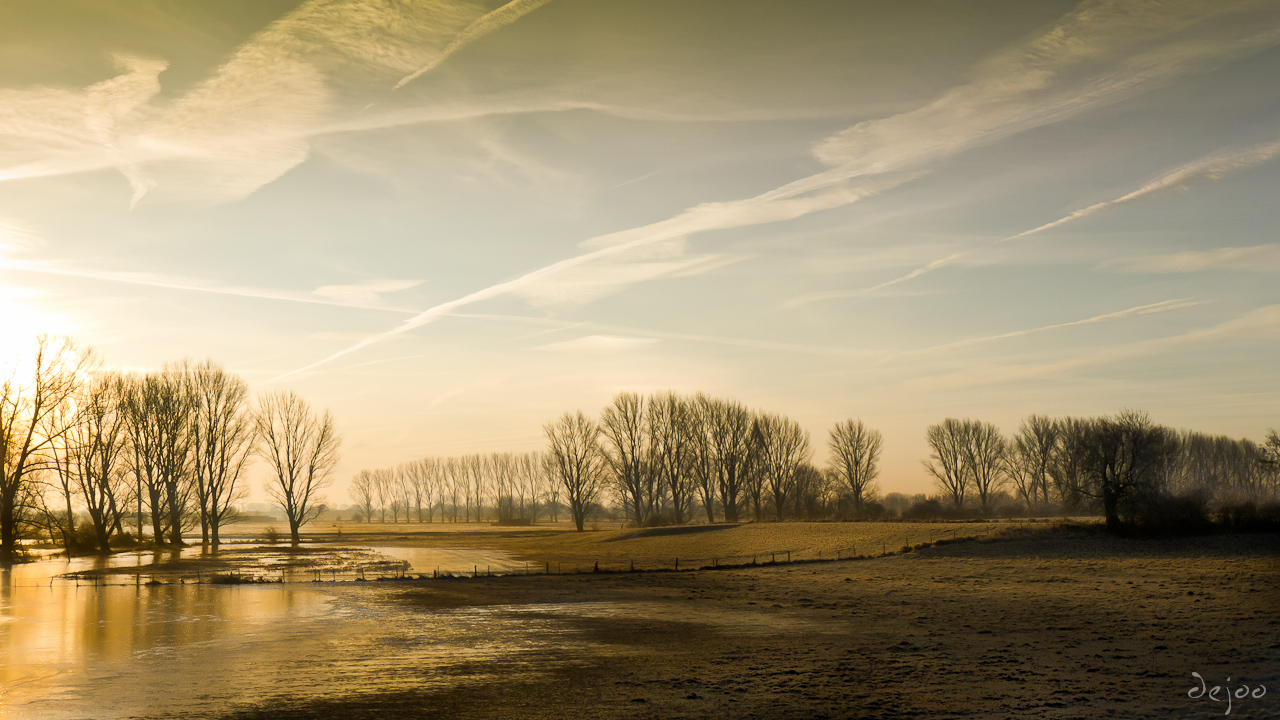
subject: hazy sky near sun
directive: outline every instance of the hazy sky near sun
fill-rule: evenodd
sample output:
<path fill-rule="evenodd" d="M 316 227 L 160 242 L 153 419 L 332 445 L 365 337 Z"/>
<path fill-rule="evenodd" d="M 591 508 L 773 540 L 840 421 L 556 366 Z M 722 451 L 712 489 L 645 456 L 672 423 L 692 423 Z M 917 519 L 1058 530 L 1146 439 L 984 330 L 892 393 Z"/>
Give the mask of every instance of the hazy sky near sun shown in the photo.
<path fill-rule="evenodd" d="M 1280 4 L 1273 0 L 1064 2 L 758 2 L 750 0 L 280 1 L 9 1 L 0 6 L 0 344 L 41 332 L 72 333 L 99 350 L 109 365 L 141 369 L 184 357 L 217 359 L 260 390 L 288 388 L 333 411 L 346 440 L 332 500 L 345 504 L 344 479 L 357 470 L 429 455 L 542 448 L 542 423 L 566 410 L 598 411 L 617 391 L 705 391 L 799 419 L 824 460 L 826 428 L 855 416 L 884 431 L 883 490 L 924 491 L 925 426 L 949 416 L 984 418 L 1011 432 L 1028 413 L 1094 415 L 1141 407 L 1165 424 L 1255 439 L 1280 422 Z"/>

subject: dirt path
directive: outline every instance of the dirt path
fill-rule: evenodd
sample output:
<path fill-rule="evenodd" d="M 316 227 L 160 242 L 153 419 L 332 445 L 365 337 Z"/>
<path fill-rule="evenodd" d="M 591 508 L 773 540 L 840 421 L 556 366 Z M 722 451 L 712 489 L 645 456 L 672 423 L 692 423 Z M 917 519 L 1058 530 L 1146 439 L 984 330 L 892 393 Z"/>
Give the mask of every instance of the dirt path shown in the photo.
<path fill-rule="evenodd" d="M 432 610 L 463 605 L 511 606 L 565 619 L 597 642 L 562 669 L 533 682 L 469 684 L 444 692 L 419 692 L 409 680 L 401 693 L 326 700 L 301 706 L 284 699 L 233 713 L 228 718 L 698 718 L 1206 718 L 1223 716 L 1225 704 L 1187 697 L 1195 671 L 1214 683 L 1266 685 L 1268 695 L 1234 702 L 1231 718 L 1280 718 L 1280 536 L 1228 536 L 1170 541 L 1119 540 L 1086 533 L 943 546 L 898 556 L 849 562 L 706 572 L 488 578 L 404 585 L 397 601 Z"/>

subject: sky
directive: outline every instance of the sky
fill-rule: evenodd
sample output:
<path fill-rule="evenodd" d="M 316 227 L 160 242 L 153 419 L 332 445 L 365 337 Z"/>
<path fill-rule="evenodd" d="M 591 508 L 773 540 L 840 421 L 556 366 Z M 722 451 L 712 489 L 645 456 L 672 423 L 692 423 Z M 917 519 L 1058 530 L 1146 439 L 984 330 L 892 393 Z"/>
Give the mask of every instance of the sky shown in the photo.
<path fill-rule="evenodd" d="M 971 1 L 531 0 L 380 2 L 353 0 L 9 1 L 0 6 L 0 353 L 42 333 L 69 333 L 97 350 L 108 366 L 145 371 L 182 358 L 215 359 L 259 391 L 292 390 L 333 413 L 344 439 L 331 500 L 346 503 L 345 481 L 357 471 L 427 456 L 543 448 L 542 424 L 570 409 L 596 413 L 619 391 L 701 391 L 795 418 L 809 430 L 819 464 L 833 423 L 857 417 L 884 433 L 881 491 L 927 492 L 925 427 L 948 417 L 977 417 L 1012 433 L 1025 415 L 1101 415 L 1138 407 L 1169 426 L 1256 439 L 1280 423 L 1280 82 L 1280 5 L 1271 0 Z M 252 470 L 256 500 L 265 469 Z"/>

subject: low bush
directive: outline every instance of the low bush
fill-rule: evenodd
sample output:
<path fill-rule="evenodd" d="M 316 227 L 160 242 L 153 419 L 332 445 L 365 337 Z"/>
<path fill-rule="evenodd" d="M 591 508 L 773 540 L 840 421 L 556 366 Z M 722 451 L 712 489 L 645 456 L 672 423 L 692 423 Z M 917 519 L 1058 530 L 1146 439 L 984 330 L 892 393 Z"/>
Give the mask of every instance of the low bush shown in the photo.
<path fill-rule="evenodd" d="M 1252 501 L 1222 505 L 1215 515 L 1216 522 L 1222 527 L 1239 531 L 1252 532 L 1267 531 L 1271 532 L 1280 531 L 1280 502 L 1274 502 L 1264 503 L 1260 505 Z"/>

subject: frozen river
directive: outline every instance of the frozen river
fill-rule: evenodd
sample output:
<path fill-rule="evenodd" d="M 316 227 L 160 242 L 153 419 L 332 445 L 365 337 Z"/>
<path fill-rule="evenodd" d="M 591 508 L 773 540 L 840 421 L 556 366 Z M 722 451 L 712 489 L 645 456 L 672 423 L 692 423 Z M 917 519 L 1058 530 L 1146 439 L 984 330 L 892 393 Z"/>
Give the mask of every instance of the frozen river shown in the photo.
<path fill-rule="evenodd" d="M 104 565 L 144 565 L 164 558 L 151 553 L 128 553 L 102 559 L 48 559 L 0 570 L 0 718 L 111 718 L 188 713 L 194 716 L 215 715 L 234 706 L 278 697 L 299 698 L 395 690 L 410 682 L 417 686 L 487 680 L 475 668 L 502 668 L 503 677 L 549 670 L 548 649 L 583 649 L 583 640 L 565 619 L 527 605 L 426 611 L 396 600 L 403 586 L 373 582 L 288 582 L 265 585 L 137 584 L 131 576 L 108 576 L 105 585 L 60 576 Z M 393 560 L 410 562 L 414 573 L 518 570 L 522 564 L 493 551 L 378 548 Z"/>

